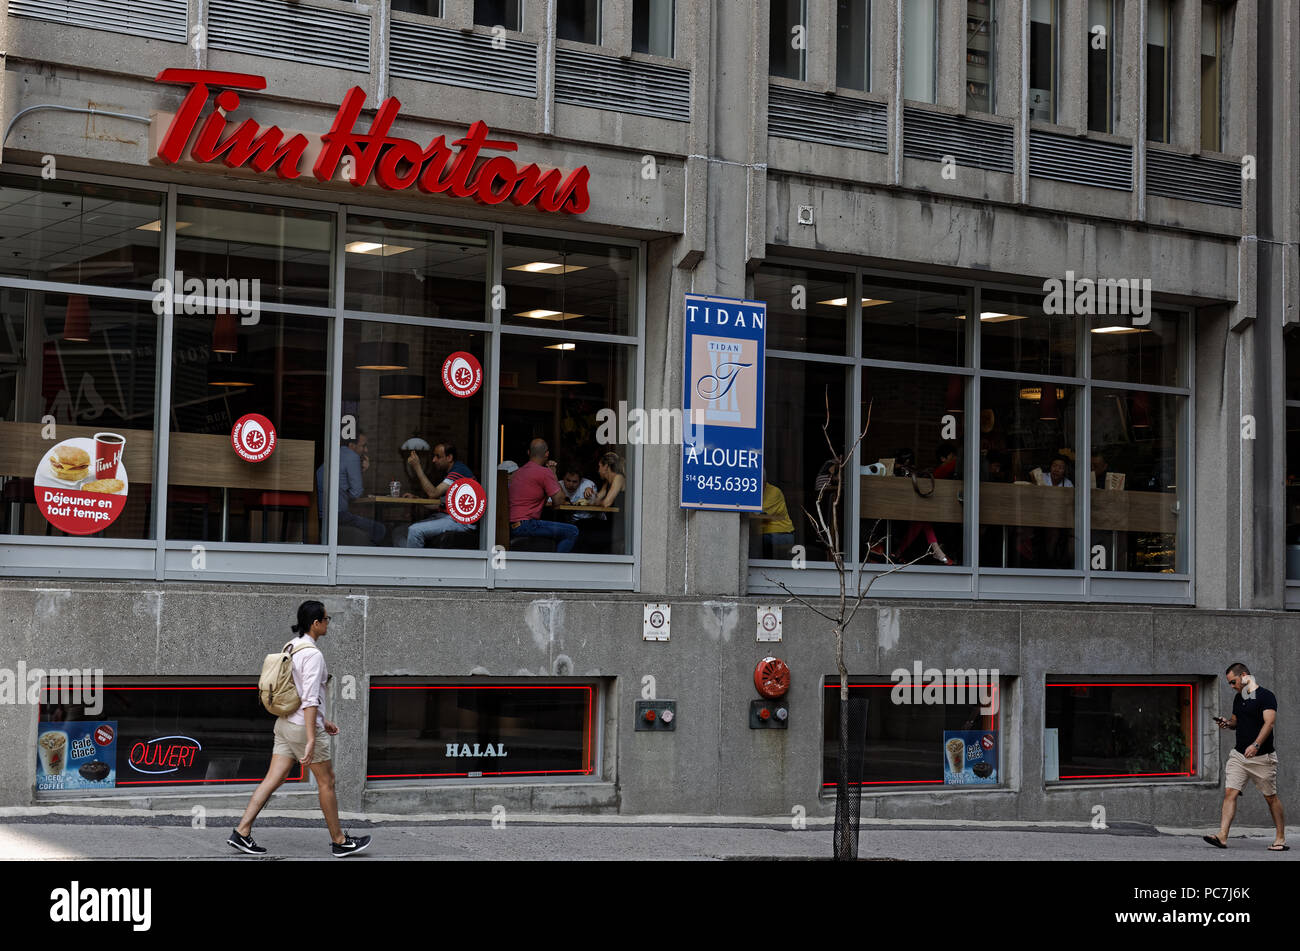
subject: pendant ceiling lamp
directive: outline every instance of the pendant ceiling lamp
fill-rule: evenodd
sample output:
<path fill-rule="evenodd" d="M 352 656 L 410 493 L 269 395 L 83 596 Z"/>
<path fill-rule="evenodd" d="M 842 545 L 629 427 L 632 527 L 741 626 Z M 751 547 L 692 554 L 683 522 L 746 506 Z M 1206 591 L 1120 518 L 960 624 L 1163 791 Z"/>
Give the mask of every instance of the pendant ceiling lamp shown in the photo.
<path fill-rule="evenodd" d="M 90 338 L 90 319 L 88 299 L 85 295 L 76 294 L 68 296 L 62 339 L 67 342 L 88 342 Z"/>
<path fill-rule="evenodd" d="M 381 399 L 405 400 L 414 399 L 423 399 L 425 394 L 425 376 L 417 374 L 393 374 L 379 378 L 379 395 Z"/>

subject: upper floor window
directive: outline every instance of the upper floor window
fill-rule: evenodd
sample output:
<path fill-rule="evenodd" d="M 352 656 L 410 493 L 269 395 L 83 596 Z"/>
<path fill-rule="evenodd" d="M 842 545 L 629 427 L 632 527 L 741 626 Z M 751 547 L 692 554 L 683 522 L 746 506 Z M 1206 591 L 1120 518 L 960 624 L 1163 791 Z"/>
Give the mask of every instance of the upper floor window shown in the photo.
<path fill-rule="evenodd" d="M 523 30 L 523 0 L 474 0 L 473 18 L 475 24 L 489 26 L 502 26 L 508 30 L 517 32 Z M 430 0 L 432 6 L 438 0 Z"/>
<path fill-rule="evenodd" d="M 965 56 L 967 81 L 966 96 L 966 107 L 969 112 L 992 113 L 994 108 L 995 46 L 995 16 L 994 3 L 989 0 L 971 0 L 967 3 Z"/>
<path fill-rule="evenodd" d="M 1059 34 L 1060 6 L 1059 0 L 1032 0 L 1030 12 L 1029 88 L 1029 110 L 1031 120 L 1056 122 L 1059 72 L 1058 39 Z"/>
<path fill-rule="evenodd" d="M 434 17 L 439 17 L 443 16 L 442 7 L 442 0 L 391 0 L 391 7 L 393 11 L 414 13 Z M 476 1 L 476 9 L 478 4 Z"/>
<path fill-rule="evenodd" d="M 1215 3 L 1201 2 L 1201 55 L 1200 60 L 1201 82 L 1201 147 L 1206 150 L 1220 151 L 1222 147 L 1221 122 L 1222 79 L 1221 68 L 1225 12 Z"/>
<path fill-rule="evenodd" d="M 1168 0 L 1149 0 L 1147 11 L 1147 72 L 1146 81 L 1147 103 L 1147 140 L 1159 142 L 1168 142 L 1170 121 L 1170 91 L 1171 43 L 1169 9 Z"/>
<path fill-rule="evenodd" d="M 806 45 L 807 29 L 807 0 L 770 0 L 769 67 L 769 75 L 801 80 L 807 79 Z"/>
<path fill-rule="evenodd" d="M 632 47 L 633 51 L 671 58 L 674 54 L 675 0 L 633 0 L 633 26 Z"/>
<path fill-rule="evenodd" d="M 904 8 L 903 36 L 904 40 L 904 60 L 903 95 L 905 99 L 932 103 L 936 101 L 937 34 L 937 0 L 906 0 Z"/>
<path fill-rule="evenodd" d="M 1115 25 L 1115 0 L 1089 0 L 1086 28 L 1087 58 L 1088 130 L 1107 133 L 1113 132 L 1115 114 L 1114 51 L 1116 47 Z"/>
<path fill-rule="evenodd" d="M 556 38 L 597 45 L 601 42 L 601 0 L 557 0 L 556 21 Z"/>
<path fill-rule="evenodd" d="M 836 87 L 866 91 L 870 89 L 870 21 L 871 7 L 870 0 L 837 0 L 836 11 Z"/>

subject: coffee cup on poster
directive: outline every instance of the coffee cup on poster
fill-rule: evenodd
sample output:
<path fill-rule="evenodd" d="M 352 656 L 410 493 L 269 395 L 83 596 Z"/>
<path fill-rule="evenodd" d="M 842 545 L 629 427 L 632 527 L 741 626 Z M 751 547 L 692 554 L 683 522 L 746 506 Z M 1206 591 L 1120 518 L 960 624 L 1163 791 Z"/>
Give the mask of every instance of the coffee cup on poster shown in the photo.
<path fill-rule="evenodd" d="M 47 776 L 62 775 L 66 761 L 67 743 L 68 737 L 66 733 L 59 731 L 47 731 L 38 737 L 38 751 L 43 769 Z"/>
<path fill-rule="evenodd" d="M 124 437 L 119 434 L 108 432 L 99 432 L 94 435 L 94 479 L 111 479 L 117 476 L 125 441 Z"/>

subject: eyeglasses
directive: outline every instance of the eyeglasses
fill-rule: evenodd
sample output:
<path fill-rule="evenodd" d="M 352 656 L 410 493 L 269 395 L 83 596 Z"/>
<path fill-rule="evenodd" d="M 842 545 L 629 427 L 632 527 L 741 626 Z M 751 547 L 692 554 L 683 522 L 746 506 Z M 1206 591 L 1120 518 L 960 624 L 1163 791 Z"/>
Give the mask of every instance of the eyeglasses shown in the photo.
<path fill-rule="evenodd" d="M 322 621 L 328 623 L 331 619 L 332 618 L 329 615 L 323 616 Z"/>

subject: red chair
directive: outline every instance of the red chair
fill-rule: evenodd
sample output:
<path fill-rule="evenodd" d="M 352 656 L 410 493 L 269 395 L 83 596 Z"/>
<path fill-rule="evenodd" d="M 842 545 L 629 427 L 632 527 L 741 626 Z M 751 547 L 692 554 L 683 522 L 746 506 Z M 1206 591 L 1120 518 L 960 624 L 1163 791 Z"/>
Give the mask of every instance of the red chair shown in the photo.
<path fill-rule="evenodd" d="M 309 493 L 300 492 L 254 491 L 246 494 L 246 507 L 249 511 L 260 510 L 262 514 L 262 542 L 268 541 L 269 527 L 268 513 L 277 512 L 282 513 L 280 542 L 286 541 L 287 529 L 290 515 L 296 512 L 301 516 L 301 538 L 303 545 L 308 542 L 307 524 L 311 498 Z"/>

